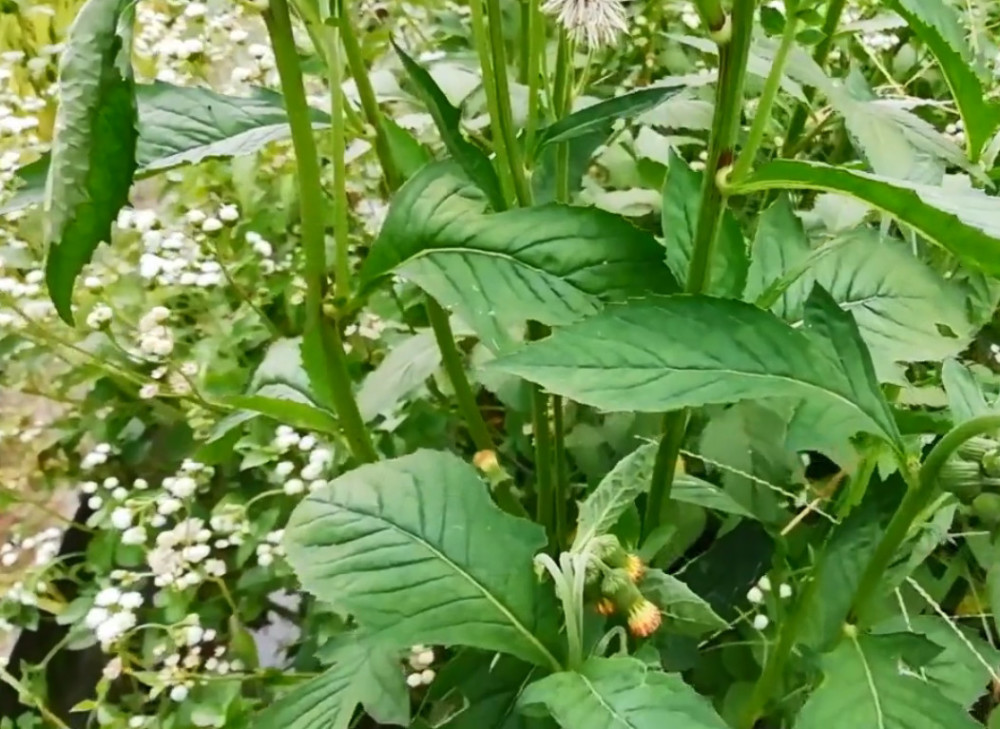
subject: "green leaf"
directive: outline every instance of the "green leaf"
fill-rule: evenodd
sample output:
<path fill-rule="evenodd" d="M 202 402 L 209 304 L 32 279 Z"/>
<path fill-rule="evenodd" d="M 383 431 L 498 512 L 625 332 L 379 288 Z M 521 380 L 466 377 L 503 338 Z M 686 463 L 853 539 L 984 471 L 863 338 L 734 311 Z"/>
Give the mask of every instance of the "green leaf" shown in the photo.
<path fill-rule="evenodd" d="M 381 121 L 388 145 L 390 153 L 404 180 L 413 176 L 426 164 L 432 159 L 428 150 L 409 132 L 397 124 L 390 116 L 382 115 Z"/>
<path fill-rule="evenodd" d="M 691 590 L 684 582 L 658 569 L 648 569 L 639 586 L 642 594 L 659 607 L 667 619 L 663 628 L 671 632 L 698 637 L 708 633 L 726 629 L 728 625 L 711 607 L 705 600 Z"/>
<path fill-rule="evenodd" d="M 941 376 L 943 385 L 946 392 L 954 426 L 979 416 L 988 414 L 992 411 L 987 403 L 982 388 L 971 371 L 957 360 L 949 359 L 944 362 Z"/>
<path fill-rule="evenodd" d="M 486 154 L 461 134 L 461 111 L 451 103 L 429 73 L 393 42 L 393 46 L 410 78 L 414 83 L 417 94 L 427 107 L 450 154 L 461 166 L 467 175 L 486 195 L 495 211 L 506 208 L 500 183 L 492 163 Z"/>
<path fill-rule="evenodd" d="M 556 331 L 552 336 L 499 359 L 493 366 L 523 377 L 565 397 L 609 411 L 635 410 L 649 412 L 767 397 L 815 397 L 827 406 L 817 424 L 825 428 L 842 427 L 884 435 L 893 444 L 900 440 L 893 420 L 883 402 L 874 401 L 865 388 L 868 383 L 852 384 L 848 374 L 859 368 L 845 366 L 830 344 L 811 333 L 789 327 L 774 316 L 743 302 L 700 296 L 655 297 L 608 307 L 597 315 Z M 835 330 L 839 341 L 844 325 L 826 313 L 814 320 L 823 334 Z"/>
<path fill-rule="evenodd" d="M 680 91 L 681 87 L 653 87 L 642 89 L 601 101 L 572 113 L 557 121 L 538 130 L 533 153 L 533 157 L 548 145 L 571 140 L 606 128 L 614 120 L 632 117 L 655 108 L 663 102 Z"/>
<path fill-rule="evenodd" d="M 892 637 L 849 636 L 831 653 L 823 658 L 824 679 L 803 707 L 795 723 L 795 729 L 856 729 L 860 727 L 877 727 L 881 729 L 972 729 L 982 726 L 970 717 L 962 706 L 946 698 L 937 689 L 909 671 L 900 670 L 901 656 Z"/>
<path fill-rule="evenodd" d="M 879 237 L 874 231 L 862 229 L 829 242 L 815 252 L 803 247 L 795 237 L 769 238 L 765 249 L 759 235 L 754 251 L 768 264 L 768 274 L 786 282 L 790 275 L 798 274 L 770 310 L 790 322 L 801 322 L 807 297 L 816 284 L 827 290 L 840 307 L 854 314 L 861 335 L 872 354 L 880 379 L 887 382 L 894 373 L 895 363 L 940 360 L 963 351 L 971 341 L 975 329 L 967 317 L 966 294 L 959 284 L 945 279 L 915 256 L 902 241 Z"/>
<path fill-rule="evenodd" d="M 854 197 L 890 214 L 974 267 L 993 274 L 1000 273 L 1000 201 L 977 190 L 959 192 L 887 179 L 876 175 L 814 162 L 787 160 L 775 160 L 755 171 L 743 182 L 733 188 L 731 194 L 742 194 L 769 189 L 800 188 L 838 192 Z"/>
<path fill-rule="evenodd" d="M 714 711 L 708 701 L 686 684 L 679 675 L 662 673 L 631 657 L 591 658 L 579 670 L 556 673 L 530 685 L 522 696 L 521 707 L 535 713 L 543 706 L 565 729 L 663 729 L 668 726 L 689 729 L 725 729 L 727 725 Z"/>
<path fill-rule="evenodd" d="M 332 413 L 321 408 L 298 390 L 282 384 L 272 384 L 260 388 L 256 393 L 248 395 L 233 395 L 222 398 L 221 402 L 229 407 L 255 412 L 300 429 L 312 430 L 337 435 L 341 433 L 338 423 Z"/>
<path fill-rule="evenodd" d="M 547 543 L 542 527 L 510 516 L 496 507 L 474 468 L 451 454 L 424 450 L 401 458 L 364 466 L 337 478 L 328 487 L 311 495 L 295 509 L 287 525 L 285 543 L 288 559 L 305 588 L 341 610 L 353 614 L 360 625 L 386 641 L 400 646 L 422 643 L 469 646 L 509 653 L 530 662 L 549 667 L 559 666 L 551 645 L 559 641 L 558 616 L 552 595 L 535 579 L 533 555 Z"/>
<path fill-rule="evenodd" d="M 75 280 L 102 241 L 110 240 L 111 226 L 127 199 L 136 166 L 135 157 L 137 138 L 135 84 L 131 67 L 131 26 L 134 21 L 134 7 L 129 0 L 89 0 L 79 12 L 70 29 L 59 72 L 60 103 L 56 115 L 52 154 L 45 197 L 46 282 L 54 305 L 61 318 L 72 325 L 71 299 Z"/>
<path fill-rule="evenodd" d="M 809 265 L 810 245 L 803 226 L 786 194 L 781 193 L 773 204 L 766 208 L 759 218 L 757 230 L 752 245 L 752 254 L 748 270 L 746 287 L 743 293 L 743 299 L 755 303 L 762 308 L 770 309 L 776 301 L 781 301 L 783 306 L 788 306 L 784 302 L 785 291 L 806 271 Z"/>
<path fill-rule="evenodd" d="M 334 666 L 323 674 L 293 689 L 254 718 L 251 729 L 347 729 L 350 725 L 358 704 L 363 704 L 367 712 L 380 724 L 408 725 L 410 714 L 409 696 L 405 681 L 398 650 L 389 649 L 370 640 L 351 637 L 333 653 Z"/>
<path fill-rule="evenodd" d="M 380 415 L 388 415 L 403 398 L 421 386 L 441 365 L 441 354 L 431 330 L 423 330 L 394 345 L 376 369 L 367 375 L 357 395 L 358 408 L 366 422 Z"/>
<path fill-rule="evenodd" d="M 938 60 L 963 120 L 968 144 L 969 158 L 976 161 L 985 145 L 1000 124 L 1000 106 L 994 101 L 989 99 L 981 82 L 975 71 L 973 54 L 966 41 L 966 32 L 955 9 L 942 0 L 892 0 L 888 5 L 906 20 L 908 26 L 927 46 Z"/>
<path fill-rule="evenodd" d="M 139 136 L 135 154 L 137 165 L 135 177 L 141 179 L 181 165 L 198 163 L 208 159 L 232 157 L 251 154 L 271 142 L 286 138 L 290 132 L 281 95 L 266 89 L 254 89 L 248 97 L 237 97 L 224 95 L 203 87 L 182 87 L 160 82 L 136 85 Z M 13 211 L 42 200 L 50 156 L 46 155 L 17 171 L 25 183 L 0 210 L 0 214 Z M 310 112 L 315 129 L 328 126 L 329 118 L 325 112 L 311 108 Z"/>
<path fill-rule="evenodd" d="M 662 225 L 667 261 L 676 278 L 680 281 L 686 280 L 694 248 L 695 230 L 699 213 L 703 173 L 691 169 L 682 157 L 671 151 L 667 176 L 663 191 Z M 712 265 L 712 280 L 708 293 L 739 298 L 746 284 L 749 262 L 745 243 L 738 224 L 732 214 L 726 211 L 723 218 Z"/>
<path fill-rule="evenodd" d="M 540 673 L 538 668 L 509 657 L 477 653 L 461 655 L 449 663 L 439 674 L 435 682 L 447 679 L 449 674 L 460 672 L 457 688 L 467 706 L 444 724 L 447 729 L 528 729 L 539 724 L 537 720 L 517 713 L 516 706 L 522 692 Z"/>
<path fill-rule="evenodd" d="M 621 218 L 596 209 L 553 204 L 484 215 L 483 202 L 452 161 L 430 164 L 403 186 L 393 201 L 378 240 L 374 243 L 361 275 L 364 286 L 393 271 L 412 281 L 458 314 L 494 350 L 511 345 L 508 329 L 531 319 L 549 325 L 565 324 L 597 311 L 603 301 L 677 289 L 663 261 L 663 251 L 654 238 Z"/>

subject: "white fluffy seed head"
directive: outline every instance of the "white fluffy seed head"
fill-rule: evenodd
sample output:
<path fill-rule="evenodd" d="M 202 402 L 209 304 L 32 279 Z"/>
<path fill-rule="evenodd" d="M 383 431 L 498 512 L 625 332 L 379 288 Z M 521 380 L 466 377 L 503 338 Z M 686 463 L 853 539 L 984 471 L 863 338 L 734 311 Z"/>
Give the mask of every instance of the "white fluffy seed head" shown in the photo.
<path fill-rule="evenodd" d="M 555 17 L 560 25 L 576 40 L 592 48 L 612 45 L 620 35 L 628 33 L 625 8 L 620 0 L 547 0 L 542 7 L 543 12 Z"/>

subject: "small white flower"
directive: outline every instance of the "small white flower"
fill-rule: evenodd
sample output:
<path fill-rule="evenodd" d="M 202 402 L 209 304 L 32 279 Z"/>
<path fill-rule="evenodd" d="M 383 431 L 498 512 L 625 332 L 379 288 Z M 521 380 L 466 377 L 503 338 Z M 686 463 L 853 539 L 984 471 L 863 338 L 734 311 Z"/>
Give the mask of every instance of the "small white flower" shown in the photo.
<path fill-rule="evenodd" d="M 757 614 L 753 620 L 753 626 L 756 630 L 761 631 L 765 630 L 769 626 L 770 622 L 768 617 L 763 614 Z"/>
<path fill-rule="evenodd" d="M 86 481 L 81 486 L 81 491 L 86 494 L 93 494 L 97 492 L 98 486 L 97 482 L 91 481 Z"/>
<path fill-rule="evenodd" d="M 287 480 L 283 487 L 285 494 L 292 496 L 300 494 L 305 491 L 305 484 L 301 479 L 296 478 Z"/>
<path fill-rule="evenodd" d="M 103 607 L 109 607 L 117 604 L 121 598 L 121 591 L 114 587 L 108 587 L 101 590 L 95 597 L 95 605 Z"/>
<path fill-rule="evenodd" d="M 131 510 L 126 507 L 117 507 L 112 512 L 110 519 L 112 526 L 120 531 L 124 531 L 130 528 L 132 524 L 132 515 Z"/>
<path fill-rule="evenodd" d="M 103 623 L 107 621 L 110 616 L 109 612 L 106 608 L 100 607 L 94 607 L 89 610 L 84 619 L 84 623 L 89 629 L 93 630 Z"/>
<path fill-rule="evenodd" d="M 220 231 L 224 226 L 222 221 L 215 217 L 210 217 L 203 221 L 201 227 L 203 232 L 208 233 L 214 233 Z"/>
<path fill-rule="evenodd" d="M 177 685 L 172 688 L 169 694 L 170 699 L 178 703 L 183 702 L 188 697 L 189 689 L 183 685 Z"/>
<path fill-rule="evenodd" d="M 311 451 L 315 447 L 317 443 L 315 437 L 311 435 L 306 435 L 299 440 L 298 446 L 301 451 Z"/>
<path fill-rule="evenodd" d="M 755 586 L 748 591 L 747 596 L 748 601 L 753 604 L 761 604 L 764 600 L 764 596 L 762 591 L 759 587 Z"/>
<path fill-rule="evenodd" d="M 239 208 L 235 205 L 224 205 L 219 210 L 217 214 L 219 219 L 224 222 L 229 223 L 236 222 L 240 216 Z"/>
<path fill-rule="evenodd" d="M 409 687 L 414 689 L 419 687 L 423 684 L 421 673 L 412 673 L 407 675 L 406 682 Z"/>
<path fill-rule="evenodd" d="M 141 729 L 146 723 L 148 717 L 137 715 L 130 718 L 128 723 L 129 729 Z"/>
<path fill-rule="evenodd" d="M 142 545 L 146 543 L 147 539 L 147 534 L 144 528 L 140 526 L 136 526 L 127 529 L 122 536 L 122 543 L 126 545 Z"/>
<path fill-rule="evenodd" d="M 295 464 L 289 461 L 280 461 L 275 467 L 275 474 L 280 478 L 288 478 L 295 469 Z"/>
<path fill-rule="evenodd" d="M 141 387 L 138 394 L 140 399 L 151 399 L 157 397 L 159 390 L 159 385 L 156 383 L 147 383 Z"/>
<path fill-rule="evenodd" d="M 620 0 L 547 0 L 542 7 L 542 11 L 550 15 L 555 16 L 557 20 L 575 40 L 593 48 L 612 45 L 620 34 L 628 34 L 625 8 Z"/>
<path fill-rule="evenodd" d="M 324 471 L 324 464 L 317 462 L 310 462 L 301 470 L 301 477 L 306 480 L 312 481 L 321 477 Z"/>
<path fill-rule="evenodd" d="M 424 685 L 429 685 L 434 679 L 436 676 L 435 670 L 429 668 L 424 670 L 420 673 L 420 677 L 421 681 Z"/>
<path fill-rule="evenodd" d="M 159 501 L 157 505 L 157 510 L 160 515 L 167 516 L 177 512 L 183 507 L 183 503 L 179 499 L 167 497 Z"/>
<path fill-rule="evenodd" d="M 138 478 L 133 481 L 133 488 L 140 490 L 144 490 L 148 488 L 149 484 L 144 478 Z"/>
<path fill-rule="evenodd" d="M 107 680 L 112 681 L 116 679 L 121 675 L 123 667 L 121 656 L 114 656 L 105 666 L 102 671 L 103 677 Z"/>
<path fill-rule="evenodd" d="M 104 304 L 97 304 L 88 315 L 86 321 L 87 326 L 93 329 L 98 329 L 102 327 L 106 324 L 111 321 L 113 312 L 110 307 Z"/>
<path fill-rule="evenodd" d="M 136 610 L 142 607 L 144 602 L 141 593 L 135 591 L 131 591 L 123 594 L 120 601 L 120 605 L 127 610 Z"/>
<path fill-rule="evenodd" d="M 103 498 L 95 495 L 90 497 L 87 502 L 88 507 L 94 510 L 100 509 L 103 504 Z"/>
<path fill-rule="evenodd" d="M 759 579 L 757 584 L 759 588 L 765 592 L 771 592 L 772 586 L 769 578 L 766 574 Z"/>
<path fill-rule="evenodd" d="M 792 587 L 786 583 L 782 583 L 779 587 L 778 591 L 779 595 L 782 599 L 787 599 L 791 597 L 793 593 Z"/>
<path fill-rule="evenodd" d="M 309 483 L 308 489 L 309 493 L 314 493 L 320 489 L 324 488 L 328 485 L 328 481 L 324 479 L 318 479 L 313 481 Z"/>

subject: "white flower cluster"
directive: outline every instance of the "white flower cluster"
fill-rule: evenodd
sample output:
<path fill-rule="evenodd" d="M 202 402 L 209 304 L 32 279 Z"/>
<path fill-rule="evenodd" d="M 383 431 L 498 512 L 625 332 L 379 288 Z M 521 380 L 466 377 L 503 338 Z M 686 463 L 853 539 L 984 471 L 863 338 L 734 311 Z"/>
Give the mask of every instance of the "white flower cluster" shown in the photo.
<path fill-rule="evenodd" d="M 284 534 L 284 529 L 279 529 L 270 532 L 265 536 L 265 540 L 257 546 L 256 551 L 257 562 L 262 567 L 267 567 L 271 565 L 276 557 L 282 557 L 286 554 L 282 545 Z"/>
<path fill-rule="evenodd" d="M 431 683 L 437 675 L 431 667 L 434 663 L 435 657 L 433 649 L 419 644 L 411 647 L 407 665 L 412 670 L 407 673 L 406 682 L 409 687 L 414 689 Z"/>
<path fill-rule="evenodd" d="M 89 328 L 96 330 L 101 329 L 108 325 L 111 321 L 113 316 L 113 311 L 108 305 L 101 303 L 97 303 L 91 310 L 86 318 L 86 323 Z"/>
<path fill-rule="evenodd" d="M 344 331 L 345 336 L 351 336 L 356 334 L 366 339 L 375 341 L 380 338 L 386 327 L 386 322 L 374 313 L 363 311 L 359 317 L 358 323 L 347 326 Z"/>
<path fill-rule="evenodd" d="M 0 546 L 0 564 L 4 567 L 10 567 L 20 562 L 23 556 L 27 553 L 34 552 L 33 562 L 35 566 L 43 566 L 49 564 L 57 555 L 60 549 L 63 531 L 57 527 L 50 527 L 34 535 L 18 540 L 7 542 Z"/>
<path fill-rule="evenodd" d="M 36 582 L 33 591 L 20 580 L 10 585 L 3 594 L 0 600 L 14 604 L 30 607 L 38 606 L 38 594 L 45 592 L 47 586 L 45 582 L 41 581 Z"/>
<path fill-rule="evenodd" d="M 295 473 L 298 467 L 294 461 L 287 459 L 281 461 L 275 466 L 274 475 L 282 484 L 282 488 L 286 495 L 292 496 L 299 495 L 307 491 L 311 493 L 327 485 L 326 475 L 333 461 L 333 453 L 326 447 L 320 444 L 313 435 L 302 436 L 289 426 L 282 425 L 277 428 L 272 445 L 279 453 L 287 454 L 294 449 L 307 454 L 307 464 Z"/>
<path fill-rule="evenodd" d="M 81 469 L 85 471 L 92 469 L 107 462 L 112 450 L 110 444 L 106 443 L 99 443 L 89 452 L 85 455 L 81 461 Z"/>
<path fill-rule="evenodd" d="M 162 643 L 154 647 L 153 654 L 160 666 L 156 676 L 167 687 L 169 697 L 176 702 L 184 701 L 195 684 L 192 674 L 208 672 L 224 675 L 244 670 L 245 666 L 239 659 L 226 660 L 226 645 L 214 645 L 219 637 L 214 629 L 202 627 L 198 614 L 190 614 L 170 631 L 174 645 L 172 652 L 168 653 L 168 646 Z"/>
<path fill-rule="evenodd" d="M 142 607 L 144 601 L 140 591 L 123 591 L 116 587 L 111 586 L 103 589 L 95 596 L 93 606 L 85 616 L 84 623 L 89 629 L 93 630 L 97 639 L 106 651 L 118 640 L 136 626 L 138 622 L 135 612 Z"/>
<path fill-rule="evenodd" d="M 80 489 L 83 493 L 89 496 L 87 504 L 93 510 L 99 510 L 110 505 L 111 524 L 122 523 L 123 519 L 119 512 L 125 507 L 118 506 L 129 497 L 130 493 L 128 489 L 122 485 L 117 477 L 107 477 L 100 483 L 93 481 L 88 481 L 81 484 Z M 142 479 L 138 479 L 133 483 L 133 487 L 140 490 L 146 487 L 146 482 Z M 131 515 L 129 511 L 129 522 L 131 522 Z"/>
<path fill-rule="evenodd" d="M 747 594 L 747 600 L 759 610 L 765 605 L 766 595 L 772 591 L 772 585 L 769 576 L 765 575 L 760 578 L 755 586 L 751 587 Z M 752 624 L 755 629 L 761 631 L 765 630 L 770 624 L 770 620 L 764 612 L 758 612 L 753 619 Z M 778 587 L 777 595 L 781 599 L 787 599 L 791 597 L 792 593 L 792 589 L 790 585 L 786 583 L 781 583 Z"/>
<path fill-rule="evenodd" d="M 155 306 L 140 319 L 138 326 L 138 346 L 143 355 L 155 358 L 163 358 L 168 356 L 173 352 L 174 346 L 173 336 L 169 328 L 164 325 L 171 315 L 171 310 L 164 306 Z"/>
<path fill-rule="evenodd" d="M 899 42 L 899 37 L 895 33 L 887 32 L 873 32 L 869 33 L 865 33 L 860 36 L 861 43 L 872 52 L 882 52 L 891 50 L 897 46 Z"/>
<path fill-rule="evenodd" d="M 210 577 L 221 577 L 227 573 L 227 563 L 221 558 L 213 557 L 212 530 L 207 528 L 203 520 L 198 518 L 189 518 L 179 522 L 172 528 L 157 535 L 154 548 L 147 554 L 147 562 L 153 574 L 155 586 L 182 590 L 199 585 Z"/>
<path fill-rule="evenodd" d="M 960 119 L 952 123 L 947 124 L 945 128 L 945 134 L 953 140 L 958 146 L 965 146 L 965 130 L 963 120 Z"/>

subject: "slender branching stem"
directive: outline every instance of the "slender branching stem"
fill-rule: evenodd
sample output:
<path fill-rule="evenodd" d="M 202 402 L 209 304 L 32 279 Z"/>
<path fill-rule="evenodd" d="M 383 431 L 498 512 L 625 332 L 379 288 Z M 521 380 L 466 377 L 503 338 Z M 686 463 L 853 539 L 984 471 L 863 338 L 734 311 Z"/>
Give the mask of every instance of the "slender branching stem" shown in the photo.
<path fill-rule="evenodd" d="M 346 439 L 355 458 L 363 462 L 377 461 L 377 454 L 372 444 L 354 397 L 342 341 L 338 329 L 324 320 L 323 305 L 326 271 L 324 229 L 325 201 L 321 183 L 319 163 L 297 50 L 295 45 L 287 0 L 270 0 L 269 7 L 263 14 L 274 52 L 287 112 L 297 164 L 301 216 L 302 242 L 305 257 L 304 276 L 306 283 L 306 333 L 317 335 L 320 342 L 323 361 L 322 371 Z"/>

